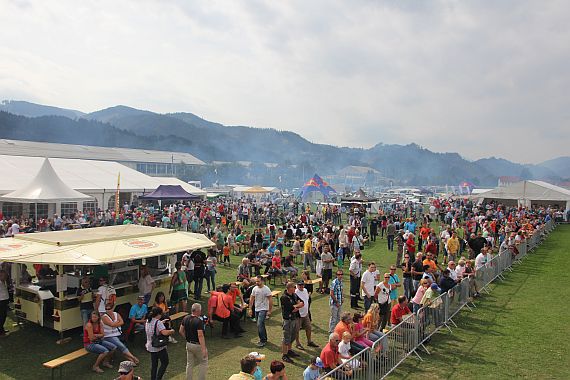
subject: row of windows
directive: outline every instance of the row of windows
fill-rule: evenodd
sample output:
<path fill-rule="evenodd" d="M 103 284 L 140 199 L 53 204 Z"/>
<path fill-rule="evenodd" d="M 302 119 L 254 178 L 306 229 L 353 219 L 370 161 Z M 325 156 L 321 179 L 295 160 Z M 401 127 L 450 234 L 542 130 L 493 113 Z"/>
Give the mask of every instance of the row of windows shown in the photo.
<path fill-rule="evenodd" d="M 18 218 L 22 216 L 23 212 L 23 203 L 4 202 L 2 205 L 2 212 L 4 216 L 9 218 L 12 217 Z M 61 203 L 61 215 L 69 216 L 77 212 L 77 202 L 70 202 L 66 203 Z M 37 210 L 38 218 L 48 218 L 48 203 L 37 203 Z M 97 211 L 98 205 L 97 199 L 94 201 L 88 201 L 83 203 L 83 212 L 88 213 Z M 30 204 L 29 207 L 28 218 L 35 219 L 36 205 L 34 204 Z"/>
<path fill-rule="evenodd" d="M 159 164 L 141 163 L 137 163 L 136 170 L 143 173 L 150 175 L 176 175 L 176 165 L 170 164 Z"/>

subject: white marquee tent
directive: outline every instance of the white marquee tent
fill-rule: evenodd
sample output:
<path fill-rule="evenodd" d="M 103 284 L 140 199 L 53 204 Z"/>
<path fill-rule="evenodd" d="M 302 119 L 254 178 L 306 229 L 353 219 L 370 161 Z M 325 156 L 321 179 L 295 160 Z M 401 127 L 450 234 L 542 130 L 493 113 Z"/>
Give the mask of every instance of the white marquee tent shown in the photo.
<path fill-rule="evenodd" d="M 519 182 L 503 187 L 498 187 L 492 190 L 474 196 L 481 202 L 488 200 L 492 200 L 524 206 L 539 205 L 557 205 L 562 209 L 570 210 L 570 190 L 541 181 L 528 180 Z"/>
<path fill-rule="evenodd" d="M 63 182 L 68 187 L 96 199 L 99 207 L 106 208 L 111 198 L 115 195 L 118 177 L 120 172 L 120 193 L 142 194 L 153 191 L 161 185 L 166 184 L 182 185 L 187 191 L 193 193 L 197 192 L 188 190 L 191 185 L 175 178 L 152 177 L 116 162 L 76 159 L 50 158 L 50 163 L 57 175 Z M 45 159 L 41 157 L 18 156 L 0 155 L 0 178 L 4 179 L 0 184 L 0 195 L 5 195 L 14 191 L 22 189 L 29 184 L 40 169 Z M 48 212 L 60 214 L 58 208 Z M 199 193 L 199 195 L 205 197 L 205 194 Z"/>
<path fill-rule="evenodd" d="M 11 192 L 0 197 L 0 201 L 5 201 L 27 203 L 46 203 L 65 202 L 82 201 L 91 199 L 93 198 L 77 191 L 65 184 L 57 174 L 50 163 L 49 159 L 46 158 L 36 176 L 26 185 L 22 188 Z"/>

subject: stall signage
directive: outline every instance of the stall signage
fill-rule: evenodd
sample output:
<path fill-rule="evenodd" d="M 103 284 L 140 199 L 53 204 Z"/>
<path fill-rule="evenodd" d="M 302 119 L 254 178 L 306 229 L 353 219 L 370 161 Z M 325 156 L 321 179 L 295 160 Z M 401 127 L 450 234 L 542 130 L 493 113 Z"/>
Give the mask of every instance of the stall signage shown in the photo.
<path fill-rule="evenodd" d="M 149 249 L 158 247 L 158 243 L 146 240 L 138 239 L 132 239 L 124 241 L 124 244 L 132 248 L 145 249 Z"/>
<path fill-rule="evenodd" d="M 0 252 L 6 252 L 20 249 L 25 247 L 29 245 L 29 243 L 25 242 L 13 243 L 4 245 L 0 245 Z"/>

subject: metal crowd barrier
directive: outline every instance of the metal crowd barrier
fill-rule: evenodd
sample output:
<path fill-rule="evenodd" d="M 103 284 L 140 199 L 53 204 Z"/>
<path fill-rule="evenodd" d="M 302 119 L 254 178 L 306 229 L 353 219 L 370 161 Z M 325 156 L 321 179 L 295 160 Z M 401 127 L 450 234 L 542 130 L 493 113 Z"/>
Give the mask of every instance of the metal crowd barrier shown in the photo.
<path fill-rule="evenodd" d="M 425 353 L 430 354 L 424 343 L 428 342 L 434 334 L 442 328 L 446 328 L 452 333 L 450 325 L 458 327 L 452 319 L 465 307 L 471 310 L 475 306 L 472 298 L 475 292 L 485 291 L 490 292 L 488 285 L 498 279 L 503 279 L 503 272 L 510 269 L 516 263 L 520 263 L 529 252 L 533 251 L 556 226 L 553 220 L 549 220 L 530 237 L 517 246 L 517 251 L 507 250 L 495 256 L 482 267 L 477 270 L 474 278 L 463 278 L 455 287 L 439 296 L 419 309 L 416 314 L 411 314 L 405 317 L 401 323 L 394 327 L 372 345 L 351 358 L 347 363 L 343 364 L 323 375 L 318 379 L 339 379 L 343 380 L 356 379 L 383 379 L 393 371 L 408 357 L 414 355 L 420 360 L 422 359 L 418 350 L 422 349 Z"/>

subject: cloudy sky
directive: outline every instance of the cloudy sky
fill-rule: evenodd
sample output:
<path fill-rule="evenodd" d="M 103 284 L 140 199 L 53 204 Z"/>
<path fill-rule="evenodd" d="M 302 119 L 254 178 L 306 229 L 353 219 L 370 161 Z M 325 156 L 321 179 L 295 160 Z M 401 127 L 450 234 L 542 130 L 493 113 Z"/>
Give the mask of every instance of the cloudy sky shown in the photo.
<path fill-rule="evenodd" d="M 413 142 L 439 152 L 455 151 L 470 159 L 498 156 L 520 162 L 538 162 L 570 153 L 570 1 L 358 1 L 229 1 L 50 1 L 0 0 L 0 98 L 25 100 L 88 112 L 119 104 L 160 112 L 186 111 L 228 125 L 245 125 L 295 131 L 312 141 L 345 146 L 370 147 L 379 142 L 405 144 Z"/>

